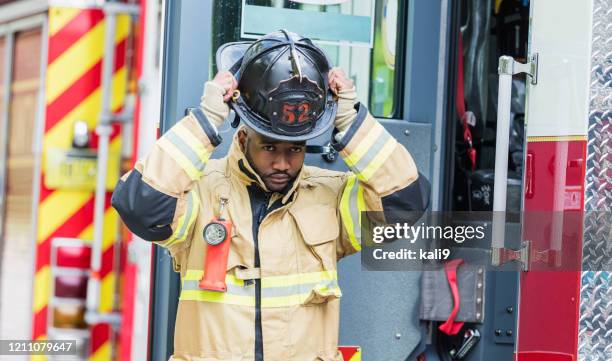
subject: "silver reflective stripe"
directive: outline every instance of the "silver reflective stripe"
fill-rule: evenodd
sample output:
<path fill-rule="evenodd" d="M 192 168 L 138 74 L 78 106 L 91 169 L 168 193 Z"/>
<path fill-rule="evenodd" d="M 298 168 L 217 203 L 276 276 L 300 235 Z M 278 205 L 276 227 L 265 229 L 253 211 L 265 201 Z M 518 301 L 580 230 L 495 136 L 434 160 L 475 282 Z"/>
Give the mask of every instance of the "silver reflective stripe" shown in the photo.
<path fill-rule="evenodd" d="M 384 129 L 381 135 L 371 146 L 367 151 L 361 158 L 352 168 L 354 172 L 358 173 L 364 170 L 369 164 L 379 153 L 385 145 L 391 138 L 390 134 Z"/>
<path fill-rule="evenodd" d="M 358 204 L 358 193 L 360 185 L 359 184 L 359 180 L 355 178 L 355 181 L 351 190 L 349 198 L 349 208 L 351 215 L 353 223 L 353 230 L 355 237 L 358 242 L 361 242 L 361 226 L 359 220 L 359 216 L 360 210 Z"/>
<path fill-rule="evenodd" d="M 172 131 L 168 131 L 163 135 L 175 146 L 179 149 L 179 151 L 189 159 L 194 167 L 201 173 L 204 169 L 205 165 L 200 158 L 187 143 L 184 142 L 182 138 Z"/>

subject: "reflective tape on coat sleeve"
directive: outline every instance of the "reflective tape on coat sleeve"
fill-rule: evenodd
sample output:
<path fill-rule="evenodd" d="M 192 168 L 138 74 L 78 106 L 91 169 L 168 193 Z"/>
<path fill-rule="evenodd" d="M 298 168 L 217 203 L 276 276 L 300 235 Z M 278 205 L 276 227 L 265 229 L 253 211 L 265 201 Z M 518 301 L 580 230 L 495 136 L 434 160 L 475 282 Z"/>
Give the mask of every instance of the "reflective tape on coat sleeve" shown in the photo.
<path fill-rule="evenodd" d="M 346 149 L 341 153 L 345 162 L 354 173 L 358 176 L 361 181 L 367 182 L 373 175 L 384 163 L 389 157 L 395 149 L 397 145 L 397 141 L 386 131 L 382 125 L 375 123 L 367 136 L 359 140 L 356 139 L 357 144 L 350 149 Z"/>
<path fill-rule="evenodd" d="M 179 217 L 176 228 L 173 234 L 168 240 L 161 242 L 155 242 L 164 247 L 168 247 L 174 244 L 185 241 L 189 235 L 189 231 L 194 224 L 199 210 L 199 201 L 197 193 L 193 190 L 187 194 L 186 201 L 186 209 L 184 214 Z"/>
<path fill-rule="evenodd" d="M 161 148 L 164 151 L 173 158 L 186 173 L 191 180 L 197 180 L 202 177 L 205 165 L 209 158 L 210 154 L 199 140 L 190 134 L 188 130 L 184 128 L 182 124 L 178 123 L 159 139 L 157 143 Z"/>
<path fill-rule="evenodd" d="M 355 175 L 351 175 L 348 180 L 342 195 L 340 203 L 340 213 L 343 225 L 347 233 L 350 243 L 355 250 L 360 251 L 361 249 L 361 212 L 366 210 L 363 195 L 363 189 Z"/>

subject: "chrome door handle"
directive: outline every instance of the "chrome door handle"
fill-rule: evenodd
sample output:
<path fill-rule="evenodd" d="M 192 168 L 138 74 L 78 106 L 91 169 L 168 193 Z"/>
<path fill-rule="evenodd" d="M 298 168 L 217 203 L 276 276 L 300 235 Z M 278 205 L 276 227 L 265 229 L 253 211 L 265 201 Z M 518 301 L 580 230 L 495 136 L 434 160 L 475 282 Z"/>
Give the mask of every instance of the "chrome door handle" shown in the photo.
<path fill-rule="evenodd" d="M 507 170 L 509 146 L 512 84 L 512 76 L 516 74 L 525 73 L 530 76 L 532 85 L 537 84 L 538 59 L 538 53 L 531 55 L 529 63 L 525 64 L 515 61 L 511 56 L 500 56 L 498 70 L 499 78 L 497 120 L 494 187 L 493 206 L 492 252 L 492 266 L 498 266 L 503 263 L 502 256 L 505 250 L 505 230 L 507 190 Z M 528 266 L 523 262 L 523 270 Z M 528 260 L 522 260 L 524 262 Z"/>

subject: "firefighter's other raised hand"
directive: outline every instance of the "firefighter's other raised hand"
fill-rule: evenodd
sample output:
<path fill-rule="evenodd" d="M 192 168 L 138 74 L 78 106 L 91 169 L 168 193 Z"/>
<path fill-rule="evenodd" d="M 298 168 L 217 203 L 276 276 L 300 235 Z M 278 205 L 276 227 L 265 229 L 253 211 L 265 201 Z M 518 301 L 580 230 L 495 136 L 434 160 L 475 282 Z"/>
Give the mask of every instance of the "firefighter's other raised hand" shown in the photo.
<path fill-rule="evenodd" d="M 220 126 L 229 114 L 229 108 L 226 102 L 230 100 L 233 93 L 237 88 L 238 84 L 232 73 L 228 71 L 219 71 L 211 81 L 206 82 L 200 105 L 205 114 L 211 122 L 213 122 L 217 127 Z"/>
<path fill-rule="evenodd" d="M 339 132 L 343 132 L 347 130 L 352 122 L 356 115 L 356 111 L 354 108 L 356 97 L 356 91 L 353 82 L 347 77 L 342 69 L 336 67 L 331 69 L 328 75 L 329 79 L 329 86 L 333 93 L 337 95 L 338 108 L 335 121 L 335 126 Z"/>

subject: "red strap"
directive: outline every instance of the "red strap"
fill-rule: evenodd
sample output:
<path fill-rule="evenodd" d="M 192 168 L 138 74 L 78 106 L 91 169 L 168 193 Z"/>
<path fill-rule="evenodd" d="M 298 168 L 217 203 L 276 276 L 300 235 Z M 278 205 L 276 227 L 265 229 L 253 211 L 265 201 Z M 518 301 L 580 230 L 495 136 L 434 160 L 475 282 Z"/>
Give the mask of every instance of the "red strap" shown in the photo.
<path fill-rule="evenodd" d="M 474 171 L 476 166 L 476 160 L 477 154 L 475 149 L 471 147 L 470 147 L 467 152 L 468 152 L 468 156 L 470 160 L 471 164 L 471 168 L 473 172 Z"/>
<path fill-rule="evenodd" d="M 471 169 L 474 170 L 476 166 L 476 151 L 473 147 L 472 136 L 467 120 L 465 102 L 464 79 L 463 52 L 462 36 L 459 33 L 458 46 L 458 72 L 457 83 L 456 109 L 463 128 L 463 138 L 468 146 L 468 157 L 470 161 Z"/>
<path fill-rule="evenodd" d="M 458 289 L 457 274 L 457 267 L 464 262 L 461 258 L 447 262 L 444 267 L 453 298 L 454 307 L 446 322 L 439 326 L 440 331 L 448 335 L 456 335 L 465 324 L 462 322 L 456 322 L 454 321 L 459 311 L 460 305 L 460 298 Z"/>

